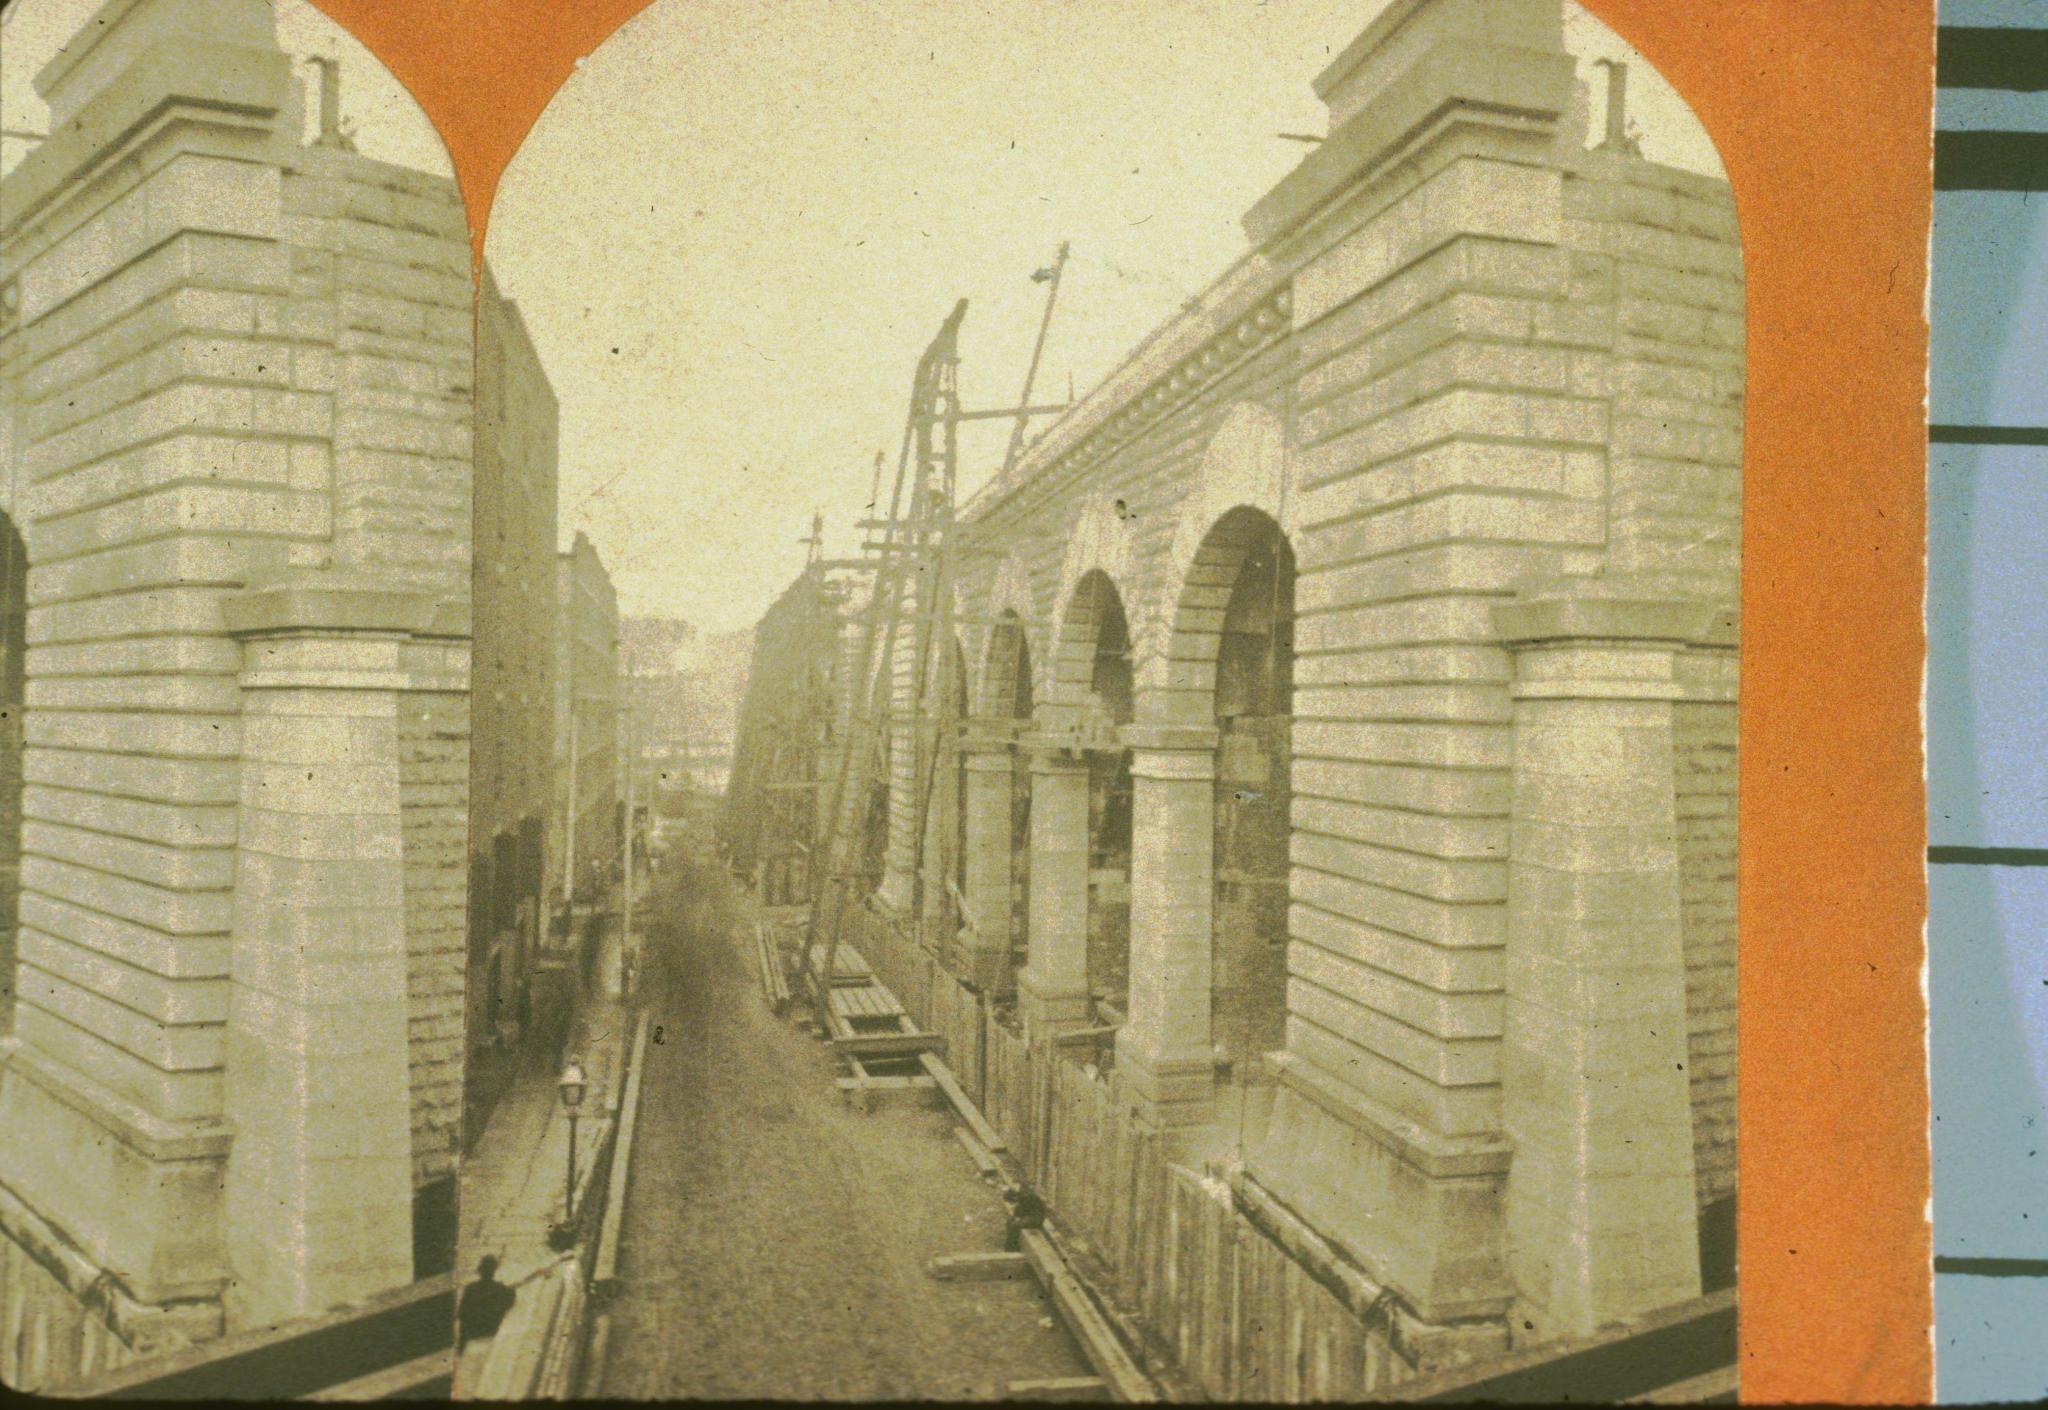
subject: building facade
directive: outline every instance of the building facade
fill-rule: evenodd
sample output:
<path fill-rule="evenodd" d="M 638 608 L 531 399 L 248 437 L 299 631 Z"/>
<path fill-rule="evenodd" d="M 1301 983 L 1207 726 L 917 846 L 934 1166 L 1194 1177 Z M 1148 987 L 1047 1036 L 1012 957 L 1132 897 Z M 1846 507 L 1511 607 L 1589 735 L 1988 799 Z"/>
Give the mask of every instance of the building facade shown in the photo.
<path fill-rule="evenodd" d="M 1733 1281 L 1736 643 L 1744 332 L 1741 250 L 1728 186 L 1642 159 L 1617 120 L 1591 142 L 1557 0 L 1396 0 L 1317 79 L 1329 132 L 1244 219 L 1252 250 L 960 510 L 953 639 L 842 687 L 839 705 L 895 700 L 880 879 L 850 938 L 947 1051 L 1118 1305 L 1207 1396 L 1291 1399 L 1353 1396 L 1447 1364 L 1581 1335 Z M 928 686 L 929 741 L 904 728 L 914 671 Z M 792 652 L 764 620 L 755 671 Z"/>
<path fill-rule="evenodd" d="M 301 89 L 263 0 L 113 0 L 36 76 L 52 131 L 0 185 L 0 441 L 25 611 L 7 607 L 5 734 L 19 739 L 19 928 L 8 976 L 15 999 L 0 1068 L 0 1380 L 17 1389 L 61 1389 L 155 1351 L 325 1310 L 408 1283 L 445 1256 L 461 1091 L 470 708 L 472 305 L 468 227 L 454 184 L 355 153 L 330 122 L 305 144 Z"/>
<path fill-rule="evenodd" d="M 555 762 L 557 793 L 548 873 L 565 901 L 598 901 L 620 853 L 623 800 L 623 753 L 621 748 L 620 623 L 616 591 L 595 548 L 580 530 L 570 549 L 557 555 L 555 642 L 557 652 Z"/>
<path fill-rule="evenodd" d="M 528 990 L 554 887 L 546 865 L 546 834 L 557 803 L 554 776 L 558 656 L 556 647 L 557 403 L 516 304 L 503 297 L 486 266 L 478 296 L 477 336 L 474 642 L 472 713 L 468 1029 L 472 1045 L 516 1035 L 530 1009 Z"/>

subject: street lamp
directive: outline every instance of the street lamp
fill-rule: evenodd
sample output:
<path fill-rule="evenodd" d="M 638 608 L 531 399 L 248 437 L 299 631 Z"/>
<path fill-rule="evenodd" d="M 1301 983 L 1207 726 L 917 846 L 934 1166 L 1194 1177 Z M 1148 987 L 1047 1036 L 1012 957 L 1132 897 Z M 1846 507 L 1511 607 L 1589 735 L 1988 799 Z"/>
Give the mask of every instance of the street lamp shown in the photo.
<path fill-rule="evenodd" d="M 565 1202 L 565 1224 L 573 1222 L 576 1169 L 576 1137 L 579 1106 L 588 1084 L 584 1070 L 578 1059 L 572 1055 L 565 1065 L 558 1082 L 561 1100 L 569 1121 L 569 1139 Z"/>

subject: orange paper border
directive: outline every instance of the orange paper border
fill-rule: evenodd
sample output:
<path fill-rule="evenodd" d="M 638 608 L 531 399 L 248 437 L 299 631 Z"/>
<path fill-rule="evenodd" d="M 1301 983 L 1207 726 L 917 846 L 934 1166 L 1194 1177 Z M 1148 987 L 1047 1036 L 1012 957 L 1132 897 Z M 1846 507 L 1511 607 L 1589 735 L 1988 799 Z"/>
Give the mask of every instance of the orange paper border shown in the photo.
<path fill-rule="evenodd" d="M 1925 283 L 1931 191 L 1933 0 L 1586 0 L 1687 97 L 1719 148 L 1738 199 L 1748 278 L 1748 385 L 1744 459 L 1739 1001 L 1741 1377 L 1744 1401 L 1927 1401 L 1932 1395 L 1928 1118 L 1922 985 L 1925 841 L 1920 708 L 1923 653 Z M 314 0 L 375 52 L 416 96 L 449 145 L 480 253 L 488 204 L 505 165 L 573 64 L 648 0 Z"/>

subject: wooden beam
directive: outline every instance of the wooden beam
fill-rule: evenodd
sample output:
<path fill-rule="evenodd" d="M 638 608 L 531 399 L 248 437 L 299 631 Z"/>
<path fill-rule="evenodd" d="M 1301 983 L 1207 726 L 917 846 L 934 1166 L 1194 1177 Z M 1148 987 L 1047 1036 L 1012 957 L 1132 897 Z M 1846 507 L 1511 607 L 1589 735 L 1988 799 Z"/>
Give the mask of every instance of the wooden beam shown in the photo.
<path fill-rule="evenodd" d="M 1086 1289 L 1042 1231 L 1029 1229 L 1021 1231 L 1022 1248 L 1061 1316 L 1114 1397 L 1123 1403 L 1154 1403 L 1161 1399 L 1159 1392 L 1127 1350 Z"/>
<path fill-rule="evenodd" d="M 899 1033 L 895 1034 L 861 1035 L 833 1038 L 834 1046 L 841 1054 L 866 1058 L 912 1057 L 936 1050 L 942 1052 L 947 1044 L 943 1035 L 924 1033 Z"/>
<path fill-rule="evenodd" d="M 1001 1135 L 987 1120 L 961 1087 L 945 1062 L 937 1055 L 926 1053 L 920 1057 L 920 1063 L 944 1094 L 966 1129 L 986 1152 L 992 1155 L 1004 1153 L 1008 1148 Z"/>
<path fill-rule="evenodd" d="M 1361 1398 L 1366 1401 L 1466 1404 L 1477 1402 L 1556 1402 L 1567 1396 L 1579 1403 L 1618 1403 L 1653 1394 L 1667 1393 L 1683 1382 L 1724 1373 L 1737 1364 L 1735 1289 L 1726 1289 L 1607 1327 L 1588 1337 L 1536 1344 L 1492 1359 L 1412 1378 Z"/>
<path fill-rule="evenodd" d="M 1015 1281 L 1029 1279 L 1034 1275 L 1028 1260 L 1022 1252 L 974 1252 L 935 1258 L 926 1266 L 930 1276 L 939 1281 Z"/>
<path fill-rule="evenodd" d="M 976 1137 L 963 1125 L 952 1128 L 955 1138 L 963 1148 L 982 1176 L 995 1178 L 1007 1184 L 1001 1164 Z"/>
<path fill-rule="evenodd" d="M 1009 1381 L 998 1384 L 999 1398 L 1017 1401 L 1060 1402 L 1103 1402 L 1113 1399 L 1107 1383 L 1101 1377 L 1065 1377 Z"/>

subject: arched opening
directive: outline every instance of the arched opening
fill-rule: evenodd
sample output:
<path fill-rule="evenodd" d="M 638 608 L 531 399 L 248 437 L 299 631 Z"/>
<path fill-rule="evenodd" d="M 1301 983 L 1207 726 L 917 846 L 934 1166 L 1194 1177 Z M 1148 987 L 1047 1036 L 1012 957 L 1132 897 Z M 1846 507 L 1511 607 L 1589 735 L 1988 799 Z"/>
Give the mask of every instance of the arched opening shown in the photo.
<path fill-rule="evenodd" d="M 1281 1045 L 1284 1039 L 1289 883 L 1295 565 L 1293 553 L 1276 523 L 1256 510 L 1238 509 L 1219 521 L 1210 538 L 1228 546 L 1238 561 L 1223 614 L 1217 647 L 1214 713 L 1218 732 L 1214 814 L 1214 895 L 1212 973 L 1212 1039 L 1220 1062 L 1234 1063 Z"/>
<path fill-rule="evenodd" d="M 1133 829 L 1132 755 L 1115 732 L 1134 720 L 1134 682 L 1128 621 L 1120 595 L 1107 575 L 1097 569 L 1078 583 L 1069 613 L 1069 637 L 1085 643 L 1082 705 L 1086 727 L 1095 741 L 1088 751 L 1087 987 L 1096 1022 L 1120 1024 L 1128 1010 L 1130 958 L 1130 875 Z"/>

